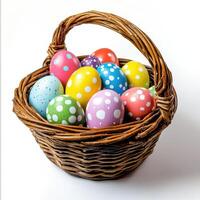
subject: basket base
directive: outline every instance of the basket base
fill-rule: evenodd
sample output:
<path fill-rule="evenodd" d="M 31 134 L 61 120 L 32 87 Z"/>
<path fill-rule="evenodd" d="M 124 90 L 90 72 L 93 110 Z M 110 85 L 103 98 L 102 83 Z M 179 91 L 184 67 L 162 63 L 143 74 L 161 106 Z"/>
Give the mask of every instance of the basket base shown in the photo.
<path fill-rule="evenodd" d="M 66 172 L 71 175 L 76 177 L 85 179 L 95 181 L 99 181 L 114 180 L 120 179 L 125 177 L 131 174 L 132 172 L 133 174 L 135 170 L 138 169 L 139 166 L 143 164 L 143 163 L 149 155 L 147 155 L 147 157 L 139 163 L 130 169 L 122 172 L 117 175 L 108 177 L 88 177 L 88 176 L 81 173 L 80 174 L 74 173 L 67 171 L 63 170 Z"/>
<path fill-rule="evenodd" d="M 66 172 L 72 175 L 86 179 L 99 181 L 104 180 L 108 180 L 117 179 L 122 177 L 126 175 L 135 170 L 138 166 L 142 164 L 147 157 L 152 153 L 156 143 L 158 140 L 161 132 L 158 132 L 148 138 L 138 141 L 129 140 L 107 146 L 86 146 L 81 143 L 62 141 L 52 140 L 51 138 L 48 142 L 48 138 L 38 132 L 32 131 L 33 135 L 43 151 L 46 155 L 53 163 Z"/>
<path fill-rule="evenodd" d="M 49 160 L 55 164 L 58 167 L 69 174 L 74 176 L 90 180 L 99 181 L 108 180 L 112 180 L 121 178 L 128 175 L 140 166 L 147 158 L 153 151 L 154 148 L 157 140 L 158 140 L 159 136 L 155 138 L 155 140 L 145 153 L 139 159 L 134 162 L 131 162 L 129 166 L 128 165 L 120 170 L 117 171 L 119 172 L 111 173 L 113 172 L 109 173 L 96 173 L 85 170 L 85 169 L 81 171 L 80 169 L 78 170 L 72 167 L 70 169 L 69 166 L 61 166 L 58 162 L 54 162 L 56 161 L 52 155 L 51 155 L 46 152 L 44 152 Z M 43 148 L 42 148 L 43 150 L 45 149 Z"/>

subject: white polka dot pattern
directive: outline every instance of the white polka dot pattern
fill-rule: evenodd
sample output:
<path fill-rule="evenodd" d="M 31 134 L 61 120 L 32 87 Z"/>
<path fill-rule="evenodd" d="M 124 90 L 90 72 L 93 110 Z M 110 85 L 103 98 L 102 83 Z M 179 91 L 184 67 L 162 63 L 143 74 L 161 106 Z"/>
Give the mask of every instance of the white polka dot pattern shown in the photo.
<path fill-rule="evenodd" d="M 62 112 L 63 108 L 63 106 L 62 105 L 58 105 L 56 108 L 56 109 L 58 112 Z"/>
<path fill-rule="evenodd" d="M 76 112 L 76 108 L 73 106 L 69 108 L 69 110 L 71 114 L 75 114 Z"/>
<path fill-rule="evenodd" d="M 54 113 L 52 117 L 53 121 L 57 122 L 58 120 L 58 116 L 55 114 Z"/>
<path fill-rule="evenodd" d="M 77 95 L 76 95 L 79 100 L 82 96 L 82 94 L 81 93 L 77 93 Z"/>
<path fill-rule="evenodd" d="M 105 111 L 103 110 L 98 110 L 96 113 L 96 117 L 101 120 L 103 120 L 105 117 Z"/>
<path fill-rule="evenodd" d="M 73 124 L 74 123 L 76 122 L 76 116 L 70 116 L 68 119 L 69 122 Z"/>
<path fill-rule="evenodd" d="M 89 93 L 91 91 L 91 87 L 90 86 L 86 86 L 85 88 L 85 92 Z"/>
<path fill-rule="evenodd" d="M 121 111 L 118 109 L 114 111 L 114 117 L 118 119 L 120 117 Z"/>
<path fill-rule="evenodd" d="M 68 105 L 69 105 L 73 102 L 70 100 L 65 100 L 65 104 Z"/>
<path fill-rule="evenodd" d="M 102 99 L 97 97 L 93 99 L 93 104 L 96 105 L 100 105 L 102 101 Z"/>

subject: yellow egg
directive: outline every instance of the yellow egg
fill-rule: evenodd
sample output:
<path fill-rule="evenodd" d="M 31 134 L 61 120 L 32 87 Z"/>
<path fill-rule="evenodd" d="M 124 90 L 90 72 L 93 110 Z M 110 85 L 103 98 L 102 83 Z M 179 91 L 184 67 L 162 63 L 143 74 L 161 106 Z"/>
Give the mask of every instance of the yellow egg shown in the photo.
<path fill-rule="evenodd" d="M 128 80 L 129 83 L 129 87 L 140 87 L 149 88 L 150 81 L 149 74 L 145 66 L 139 62 L 131 61 L 127 63 L 122 67 L 122 70 L 126 76 Z"/>
<path fill-rule="evenodd" d="M 94 94 L 101 89 L 101 80 L 99 75 L 96 69 L 92 68 L 94 67 L 85 66 L 80 68 L 73 73 L 69 79 L 66 86 L 66 94 L 72 97 L 78 101 L 79 101 L 82 107 L 85 108 L 89 100 L 92 96 Z"/>

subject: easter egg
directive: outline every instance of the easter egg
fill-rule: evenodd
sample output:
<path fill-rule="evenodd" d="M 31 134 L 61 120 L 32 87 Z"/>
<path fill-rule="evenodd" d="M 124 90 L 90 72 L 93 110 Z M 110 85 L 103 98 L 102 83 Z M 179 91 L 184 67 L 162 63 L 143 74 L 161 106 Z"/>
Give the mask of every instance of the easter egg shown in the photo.
<path fill-rule="evenodd" d="M 73 125 L 83 125 L 85 122 L 84 110 L 82 108 L 79 102 L 72 98 L 72 97 L 65 95 L 61 95 L 56 97 L 50 101 L 46 110 L 46 117 L 49 122 L 54 124 Z"/>
<path fill-rule="evenodd" d="M 89 101 L 86 108 L 86 115 L 87 127 L 92 128 L 102 128 L 110 126 L 115 125 L 121 124 L 123 122 L 124 114 L 124 106 L 120 97 L 117 93 L 113 91 L 108 89 L 105 89 L 100 91 L 93 95 L 91 99 Z"/>
<path fill-rule="evenodd" d="M 150 80 L 148 72 L 145 66 L 139 62 L 131 61 L 127 63 L 122 67 L 122 70 L 125 74 L 128 80 L 129 86 L 130 87 L 140 87 L 149 88 Z"/>
<path fill-rule="evenodd" d="M 92 56 L 96 56 L 100 61 L 101 63 L 105 63 L 109 62 L 119 65 L 119 63 L 118 59 L 116 55 L 111 49 L 107 48 L 102 48 L 100 49 L 99 49 L 92 53 Z"/>
<path fill-rule="evenodd" d="M 64 87 L 66 84 L 66 83 L 73 72 L 79 68 L 80 66 L 80 62 L 76 56 L 72 53 L 64 49 L 63 50 L 59 50 L 52 58 L 50 64 L 50 73 L 57 77 L 62 83 Z"/>
<path fill-rule="evenodd" d="M 92 56 L 90 55 L 88 56 L 81 61 L 81 66 L 91 66 L 95 68 L 96 69 L 99 65 L 100 67 L 101 63 L 99 59 L 95 56 Z"/>
<path fill-rule="evenodd" d="M 131 88 L 124 92 L 121 98 L 128 112 L 128 115 L 134 119 L 139 120 L 141 119 L 151 112 L 154 107 L 154 99 L 151 95 L 148 89 L 137 87 L 133 87 L 135 88 Z"/>
<path fill-rule="evenodd" d="M 155 97 L 156 95 L 156 93 L 155 86 L 153 86 L 149 88 L 149 90 L 152 96 Z"/>
<path fill-rule="evenodd" d="M 86 106 L 89 100 L 92 96 L 95 93 L 101 89 L 101 80 L 99 75 L 96 69 L 92 68 L 94 67 L 85 66 L 80 68 L 72 74 L 70 78 L 67 83 L 66 90 L 66 94 L 67 94 L 75 99 L 80 102 L 81 106 L 85 109 Z"/>
<path fill-rule="evenodd" d="M 46 109 L 48 105 L 49 102 L 55 97 L 59 95 L 64 94 L 64 89 L 59 79 L 52 75 L 48 75 L 36 81 L 36 82 L 31 89 L 29 95 L 29 103 L 41 116 L 45 117 L 46 115 Z"/>
<path fill-rule="evenodd" d="M 128 87 L 128 83 L 126 77 L 120 68 L 116 64 L 110 63 L 105 63 L 103 64 L 97 68 L 97 72 L 98 71 L 100 76 L 102 80 L 103 86 L 105 89 L 109 89 L 113 90 L 119 94 L 121 95 Z"/>

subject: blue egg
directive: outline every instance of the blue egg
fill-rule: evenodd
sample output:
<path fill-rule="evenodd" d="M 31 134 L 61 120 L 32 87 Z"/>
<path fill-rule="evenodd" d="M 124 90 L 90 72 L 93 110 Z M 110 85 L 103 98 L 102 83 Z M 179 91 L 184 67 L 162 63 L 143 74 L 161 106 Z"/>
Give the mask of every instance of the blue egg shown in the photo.
<path fill-rule="evenodd" d="M 49 102 L 56 96 L 64 94 L 64 89 L 59 79 L 52 75 L 48 75 L 36 81 L 36 82 L 32 87 L 29 94 L 29 103 L 41 116 L 45 118 L 46 116 L 46 109 L 48 105 Z"/>
<path fill-rule="evenodd" d="M 120 67 L 115 64 L 111 63 L 105 63 L 103 64 L 97 68 L 97 70 L 102 80 L 103 86 L 105 89 L 109 89 L 113 90 L 119 94 L 120 95 L 126 90 L 128 89 L 128 84 L 126 76 L 124 74 L 120 68 Z"/>

